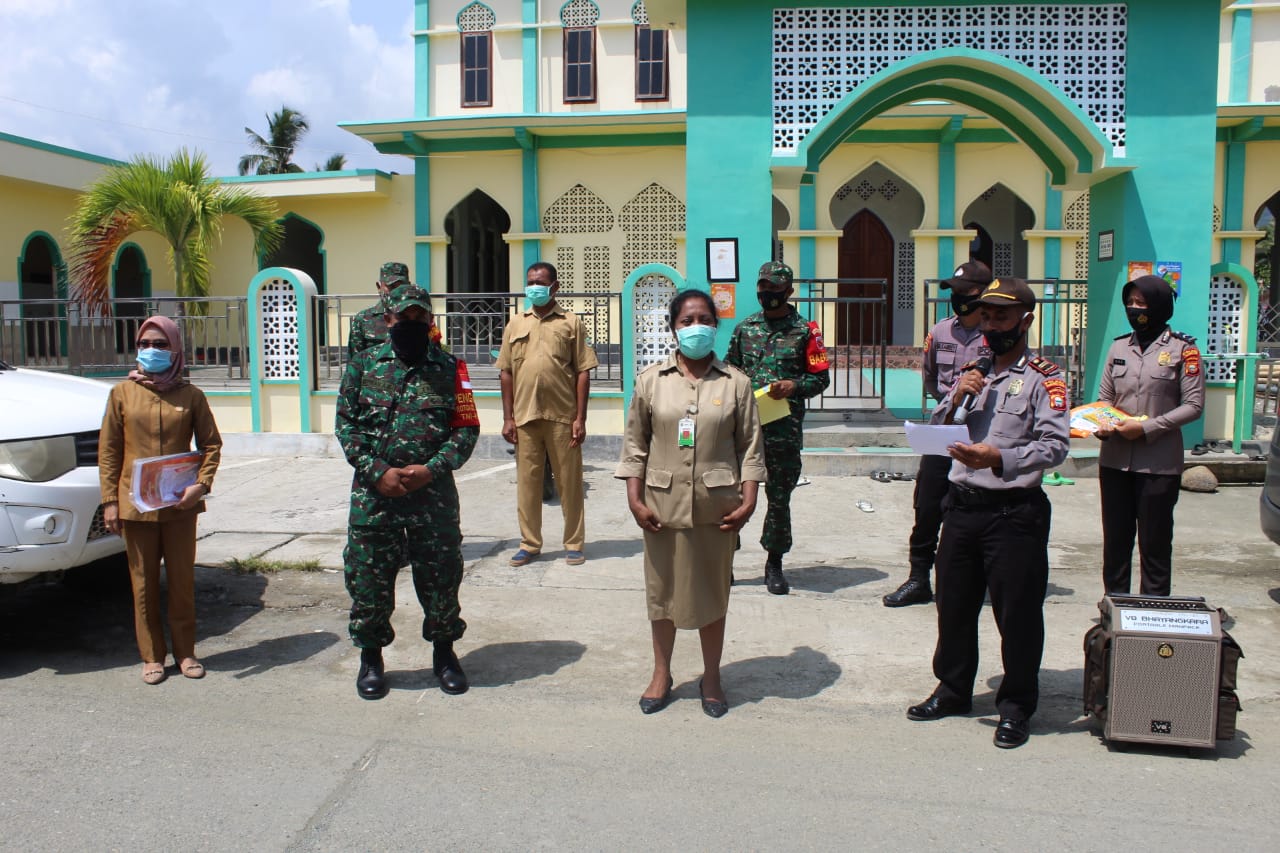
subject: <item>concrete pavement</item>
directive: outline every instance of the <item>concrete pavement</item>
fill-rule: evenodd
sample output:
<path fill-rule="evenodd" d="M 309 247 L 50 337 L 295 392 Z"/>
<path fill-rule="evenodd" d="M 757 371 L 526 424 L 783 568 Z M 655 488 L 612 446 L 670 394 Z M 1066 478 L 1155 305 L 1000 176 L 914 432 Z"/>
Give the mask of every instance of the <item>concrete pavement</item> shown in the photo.
<path fill-rule="evenodd" d="M 561 559 L 558 506 L 545 507 L 546 554 L 523 570 L 505 565 L 517 542 L 513 467 L 504 458 L 473 460 L 459 475 L 467 566 L 461 604 L 470 629 L 458 648 L 474 688 L 461 698 L 437 690 L 408 572 L 398 586 L 397 640 L 387 651 L 392 695 L 373 704 L 354 696 L 357 655 L 345 637 L 346 597 L 339 572 L 350 470 L 341 459 L 232 455 L 224 459 L 199 541 L 200 653 L 211 673 L 200 683 L 174 676 L 157 688 L 141 684 L 125 589 L 93 594 L 63 583 L 0 591 L 0 750 L 0 848 L 7 849 L 879 849 L 1097 849 L 1276 848 L 1280 840 L 1273 813 L 1280 784 L 1280 680 L 1271 664 L 1280 652 L 1280 566 L 1257 524 L 1257 486 L 1231 486 L 1211 495 L 1183 494 L 1177 510 L 1174 593 L 1202 595 L 1230 612 L 1242 647 L 1240 734 L 1214 751 L 1107 746 L 1080 716 L 1081 644 L 1101 594 L 1097 480 L 1047 490 L 1054 506 L 1042 700 L 1029 745 L 1007 753 L 991 746 L 999 662 L 995 626 L 986 618 L 974 714 L 927 724 L 906 721 L 904 707 L 930 693 L 935 620 L 930 606 L 888 610 L 879 601 L 904 578 L 912 485 L 816 475 L 794 495 L 796 549 L 786 562 L 793 594 L 773 597 L 763 589 L 758 514 L 744 534 L 730 610 L 724 676 L 732 711 L 718 722 L 701 715 L 695 682 L 701 669 L 695 633 L 682 631 L 676 645 L 676 703 L 648 718 L 635 707 L 652 661 L 642 599 L 641 540 L 609 463 L 598 459 L 587 468 L 588 563 L 572 568 Z M 240 576 L 215 567 L 225 559 L 317 560 L 328 571 Z"/>

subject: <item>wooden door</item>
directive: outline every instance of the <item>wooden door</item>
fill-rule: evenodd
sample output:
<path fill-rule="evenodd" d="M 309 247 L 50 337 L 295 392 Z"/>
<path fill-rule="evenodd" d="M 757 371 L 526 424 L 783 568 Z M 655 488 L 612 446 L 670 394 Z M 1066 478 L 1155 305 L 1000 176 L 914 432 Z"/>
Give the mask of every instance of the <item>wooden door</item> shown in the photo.
<path fill-rule="evenodd" d="M 894 241 L 888 229 L 873 212 L 863 209 L 846 223 L 839 243 L 838 276 L 843 279 L 850 278 L 882 279 L 891 284 L 893 280 L 894 260 Z M 852 304 L 840 303 L 837 310 L 837 344 L 879 344 L 883 335 L 885 343 L 891 343 L 892 324 L 888 323 L 889 304 L 856 303 Z M 838 296 L 844 298 L 877 298 L 889 290 L 878 284 L 841 283 Z"/>

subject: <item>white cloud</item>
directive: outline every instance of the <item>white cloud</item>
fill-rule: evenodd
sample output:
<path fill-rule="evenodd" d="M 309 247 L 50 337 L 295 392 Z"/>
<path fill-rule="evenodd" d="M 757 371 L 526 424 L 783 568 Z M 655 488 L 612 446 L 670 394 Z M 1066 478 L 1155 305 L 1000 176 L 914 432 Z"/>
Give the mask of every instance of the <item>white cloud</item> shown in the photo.
<path fill-rule="evenodd" d="M 217 3 L 134 0 L 3 0 L 0 11 L 0 130 L 123 160 L 137 153 L 168 154 L 183 145 L 205 151 L 218 174 L 233 174 L 240 155 L 246 152 L 243 127 L 266 131 L 265 115 L 285 104 L 306 114 L 312 128 L 295 160 L 307 169 L 334 153 L 345 153 L 350 167 L 411 170 L 409 159 L 377 155 L 369 144 L 335 126 L 340 121 L 404 118 L 412 114 L 413 94 L 412 0 L 377 0 L 353 9 L 348 0 L 223 0 Z"/>

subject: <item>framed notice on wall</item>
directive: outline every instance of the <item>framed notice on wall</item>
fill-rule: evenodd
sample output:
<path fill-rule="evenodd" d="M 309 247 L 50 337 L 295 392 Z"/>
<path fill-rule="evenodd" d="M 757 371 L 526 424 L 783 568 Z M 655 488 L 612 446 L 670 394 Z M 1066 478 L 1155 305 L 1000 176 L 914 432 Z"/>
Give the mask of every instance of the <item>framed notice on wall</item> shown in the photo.
<path fill-rule="evenodd" d="M 1098 244 L 1097 259 L 1099 262 L 1110 261 L 1114 259 L 1114 230 L 1105 230 L 1098 233 Z"/>
<path fill-rule="evenodd" d="M 708 238 L 706 242 L 707 248 L 707 277 L 709 283 L 726 282 L 738 282 L 738 238 Z"/>

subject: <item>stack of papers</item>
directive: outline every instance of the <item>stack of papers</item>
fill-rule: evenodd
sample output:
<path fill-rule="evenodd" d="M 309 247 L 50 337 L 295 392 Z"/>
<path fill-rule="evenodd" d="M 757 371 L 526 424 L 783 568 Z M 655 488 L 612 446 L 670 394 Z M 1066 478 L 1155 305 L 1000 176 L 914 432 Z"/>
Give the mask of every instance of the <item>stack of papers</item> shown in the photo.
<path fill-rule="evenodd" d="M 133 464 L 130 500 L 140 512 L 149 512 L 178 504 L 184 491 L 196 482 L 203 457 L 198 451 L 137 459 Z"/>
<path fill-rule="evenodd" d="M 768 396 L 769 385 L 755 390 L 754 394 L 757 402 L 761 423 L 766 424 L 790 415 L 790 405 L 787 399 L 775 399 Z"/>

